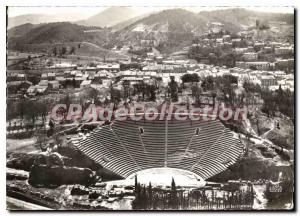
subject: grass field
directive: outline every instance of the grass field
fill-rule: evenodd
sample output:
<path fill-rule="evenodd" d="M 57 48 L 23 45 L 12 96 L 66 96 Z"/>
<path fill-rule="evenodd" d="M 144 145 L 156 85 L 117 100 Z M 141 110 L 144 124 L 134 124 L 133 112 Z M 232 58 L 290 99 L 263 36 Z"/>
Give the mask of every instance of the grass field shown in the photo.
<path fill-rule="evenodd" d="M 69 42 L 65 43 L 50 43 L 32 44 L 28 44 L 24 45 L 24 51 L 30 52 L 41 53 L 52 53 L 54 47 L 58 48 L 58 49 L 62 47 L 62 46 L 71 48 L 72 47 L 76 48 L 75 49 L 75 53 L 70 55 L 69 54 L 65 55 L 68 58 L 79 58 L 92 57 L 96 58 L 100 60 L 109 59 L 128 59 L 130 55 L 119 54 L 107 49 L 105 49 L 95 44 L 88 42 Z"/>

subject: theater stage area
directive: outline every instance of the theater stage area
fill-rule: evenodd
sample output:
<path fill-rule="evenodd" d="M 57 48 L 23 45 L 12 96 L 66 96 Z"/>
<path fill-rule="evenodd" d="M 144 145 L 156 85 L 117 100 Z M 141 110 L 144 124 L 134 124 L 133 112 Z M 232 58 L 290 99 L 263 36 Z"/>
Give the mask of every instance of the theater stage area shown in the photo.
<path fill-rule="evenodd" d="M 108 187 L 114 185 L 119 185 L 117 186 L 126 185 L 134 185 L 135 183 L 135 176 L 137 176 L 137 179 L 139 183 L 147 185 L 148 185 L 150 181 L 152 186 L 163 186 L 161 187 L 171 186 L 172 179 L 173 177 L 176 185 L 176 186 L 191 187 L 201 187 L 205 186 L 206 182 L 199 176 L 192 172 L 185 170 L 180 169 L 163 167 L 164 168 L 154 168 L 142 170 L 138 172 L 131 175 L 125 179 L 121 180 L 106 182 Z"/>

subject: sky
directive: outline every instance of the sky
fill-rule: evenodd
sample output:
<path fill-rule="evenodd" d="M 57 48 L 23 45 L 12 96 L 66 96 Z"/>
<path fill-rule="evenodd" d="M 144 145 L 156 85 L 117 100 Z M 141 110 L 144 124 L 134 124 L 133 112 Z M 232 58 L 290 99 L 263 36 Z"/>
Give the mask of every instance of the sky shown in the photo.
<path fill-rule="evenodd" d="M 46 6 L 38 7 L 14 7 L 8 7 L 8 17 L 12 17 L 21 15 L 30 14 L 46 14 L 48 15 L 65 14 L 67 19 L 85 19 L 98 13 L 108 8 L 103 6 L 96 7 L 98 6 L 72 7 L 67 7 L 63 6 L 59 7 L 55 6 L 51 6 L 45 7 Z M 268 7 L 257 7 L 251 6 L 253 7 L 247 7 L 247 9 L 258 11 L 262 11 L 278 13 L 293 13 L 294 7 L 274 7 L 276 6 Z M 142 7 L 132 7 L 137 13 L 139 15 L 160 10 L 172 8 L 173 7 L 158 7 L 148 6 Z M 207 7 L 204 6 L 200 7 L 183 7 L 186 9 L 195 12 L 204 11 L 208 11 L 222 9 L 231 8 L 233 7 L 213 7 L 211 6 Z"/>

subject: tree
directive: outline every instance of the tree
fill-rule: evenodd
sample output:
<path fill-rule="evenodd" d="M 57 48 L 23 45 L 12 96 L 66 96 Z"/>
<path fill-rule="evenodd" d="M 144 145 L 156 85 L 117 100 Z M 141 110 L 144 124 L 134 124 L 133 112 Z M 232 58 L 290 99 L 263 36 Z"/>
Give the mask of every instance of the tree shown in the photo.
<path fill-rule="evenodd" d="M 284 90 L 283 92 L 282 88 L 280 83 L 279 88 L 280 89 L 276 90 L 276 102 L 279 106 L 281 104 L 284 99 L 285 95 L 284 94 Z"/>
<path fill-rule="evenodd" d="M 25 100 L 24 103 L 24 105 L 23 110 L 25 119 L 33 121 L 32 122 L 32 124 L 34 124 L 36 120 L 36 119 L 38 116 L 38 109 L 36 105 L 35 105 L 33 101 L 29 100 Z"/>
<path fill-rule="evenodd" d="M 88 98 L 91 98 L 93 100 L 94 104 L 98 104 L 99 101 L 98 100 L 99 91 L 96 89 L 92 88 L 88 88 L 87 90 L 87 94 Z"/>
<path fill-rule="evenodd" d="M 213 104 L 213 110 L 215 107 L 215 100 L 217 95 L 216 92 L 212 92 Z"/>
<path fill-rule="evenodd" d="M 254 94 L 257 93 L 261 93 L 261 88 L 258 84 L 254 84 L 250 82 L 246 81 L 243 83 L 243 87 L 245 91 L 245 95 L 246 103 L 247 107 L 251 101 L 253 106 L 254 101 L 255 97 L 254 99 Z"/>
<path fill-rule="evenodd" d="M 206 77 L 205 77 L 201 85 L 201 86 L 205 92 L 206 91 L 213 90 L 215 88 L 213 78 L 210 76 Z"/>
<path fill-rule="evenodd" d="M 39 129 L 35 131 L 34 136 L 36 143 L 35 141 L 35 146 L 39 149 L 43 150 L 41 151 L 46 151 L 48 146 L 47 145 L 47 133 L 45 129 L 43 128 L 41 129 Z"/>
<path fill-rule="evenodd" d="M 65 55 L 67 51 L 67 49 L 64 45 L 61 49 L 61 55 Z"/>
<path fill-rule="evenodd" d="M 121 92 L 118 90 L 113 88 L 111 84 L 110 90 L 111 102 L 114 103 L 114 108 L 121 100 Z"/>
<path fill-rule="evenodd" d="M 52 130 L 52 134 L 51 135 L 53 138 L 54 143 L 53 144 L 55 145 L 51 147 L 55 147 L 54 146 L 57 145 L 57 147 L 61 147 L 62 146 L 64 142 L 64 138 L 66 135 L 61 133 L 62 129 L 62 127 L 56 127 Z"/>
<path fill-rule="evenodd" d="M 170 204 L 170 205 L 172 209 L 175 209 L 179 206 L 176 205 L 178 204 L 177 195 L 176 185 L 173 177 L 172 176 L 171 189 Z"/>
<path fill-rule="evenodd" d="M 153 195 L 151 182 L 149 182 L 148 191 L 148 205 L 151 209 L 152 207 L 153 199 Z"/>
<path fill-rule="evenodd" d="M 37 102 L 35 105 L 35 108 L 38 116 L 41 116 L 42 118 L 43 125 L 45 125 L 46 119 L 46 117 L 48 113 L 48 108 L 46 104 L 46 103 Z"/>
<path fill-rule="evenodd" d="M 156 99 L 156 86 L 152 85 L 149 85 L 147 89 L 149 90 L 150 97 L 149 98 L 150 101 L 155 101 Z"/>
<path fill-rule="evenodd" d="M 192 96 L 196 99 L 196 103 L 199 104 L 201 104 L 201 100 L 200 97 L 203 91 L 202 92 L 202 88 L 197 85 L 193 85 L 191 89 L 192 89 Z"/>
<path fill-rule="evenodd" d="M 16 113 L 17 111 L 17 115 L 21 117 L 22 121 L 24 118 L 24 114 L 26 113 L 24 113 L 26 105 L 26 101 L 25 100 L 21 100 L 20 103 L 19 101 L 16 107 L 17 107 Z M 10 111 L 12 109 L 6 109 Z"/>
<path fill-rule="evenodd" d="M 69 54 L 75 54 L 75 47 L 73 45 L 70 50 Z"/>
<path fill-rule="evenodd" d="M 135 193 L 137 193 L 138 184 L 137 175 L 135 175 Z"/>
<path fill-rule="evenodd" d="M 181 78 L 183 83 L 190 82 L 199 82 L 200 80 L 199 76 L 197 75 L 199 74 L 194 73 L 192 74 L 184 74 Z"/>
<path fill-rule="evenodd" d="M 142 209 L 147 209 L 148 203 L 148 199 L 147 194 L 146 185 L 143 186 L 142 195 Z"/>
<path fill-rule="evenodd" d="M 122 84 L 124 92 L 124 99 L 128 98 L 130 95 L 130 81 L 126 80 L 124 80 Z"/>
<path fill-rule="evenodd" d="M 140 95 L 141 92 L 142 94 L 142 99 L 145 100 L 146 90 L 146 85 L 143 80 L 141 83 L 134 84 L 134 94 Z"/>
<path fill-rule="evenodd" d="M 23 115 L 21 116 L 22 113 L 21 112 L 20 114 L 19 107 L 18 108 L 19 104 L 18 102 L 16 105 L 16 103 L 10 100 L 7 100 L 6 108 L 7 106 L 6 113 L 6 118 L 8 121 L 13 119 L 19 116 L 23 119 Z M 22 109 L 20 109 L 21 111 L 22 112 Z"/>
<path fill-rule="evenodd" d="M 132 208 L 135 209 L 141 209 L 143 208 L 142 204 L 143 206 L 143 200 L 144 198 L 142 189 L 140 183 L 137 182 L 137 177 L 135 177 L 135 198 L 133 202 L 132 203 Z"/>
<path fill-rule="evenodd" d="M 170 93 L 172 102 L 177 102 L 178 100 L 178 85 L 173 76 L 171 76 L 171 80 L 168 84 L 169 92 Z"/>
<path fill-rule="evenodd" d="M 54 55 L 55 57 L 57 54 L 57 49 L 58 48 L 54 47 L 52 52 Z"/>
<path fill-rule="evenodd" d="M 262 99 L 264 100 L 264 104 L 262 110 L 263 112 L 267 113 L 268 117 L 273 116 L 275 112 L 276 106 L 276 104 L 273 93 L 267 89 L 265 89 L 262 93 Z"/>
<path fill-rule="evenodd" d="M 65 97 L 62 98 L 60 102 L 61 104 L 65 104 L 67 108 L 68 111 L 70 105 L 72 102 L 71 98 L 69 94 L 66 94 Z"/>
<path fill-rule="evenodd" d="M 259 137 L 261 134 L 259 120 L 259 116 L 257 115 L 255 115 L 254 120 L 255 120 L 257 131 Z"/>
<path fill-rule="evenodd" d="M 222 76 L 219 82 L 220 82 L 220 88 L 223 93 L 223 95 L 225 102 L 230 103 L 233 107 L 234 105 L 236 96 L 233 88 L 232 84 L 236 84 L 237 82 L 237 78 L 231 75 L 225 75 L 223 76 Z"/>
<path fill-rule="evenodd" d="M 257 30 L 260 24 L 259 20 L 257 18 L 256 23 L 256 28 Z"/>
<path fill-rule="evenodd" d="M 49 59 L 46 63 L 47 66 L 49 67 L 53 65 L 54 63 L 52 59 Z"/>
<path fill-rule="evenodd" d="M 281 85 L 278 90 L 275 93 L 275 99 L 276 107 L 278 107 L 279 111 L 285 115 L 286 115 L 291 118 L 294 122 L 294 105 L 293 107 L 294 101 L 294 93 L 292 93 L 289 89 L 285 90 L 282 90 Z"/>

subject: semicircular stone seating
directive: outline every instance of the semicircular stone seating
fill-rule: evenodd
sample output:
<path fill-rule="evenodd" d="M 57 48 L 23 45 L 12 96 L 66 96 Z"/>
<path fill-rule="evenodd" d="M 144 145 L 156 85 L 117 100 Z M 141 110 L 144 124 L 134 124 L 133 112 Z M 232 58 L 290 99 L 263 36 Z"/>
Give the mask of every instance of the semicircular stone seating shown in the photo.
<path fill-rule="evenodd" d="M 230 165 L 234 164 L 243 152 L 243 147 L 240 141 L 235 137 L 233 132 L 226 128 L 219 120 L 203 121 L 193 121 L 189 120 L 183 121 L 174 120 L 150 121 L 145 120 L 135 121 L 132 120 L 120 121 L 115 120 L 112 124 L 100 127 L 94 130 L 89 134 L 80 140 L 76 145 L 78 149 L 99 164 L 125 178 L 132 174 L 141 170 L 152 168 L 167 167 L 186 170 L 194 172 L 205 180 L 227 169 Z"/>

